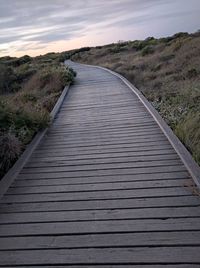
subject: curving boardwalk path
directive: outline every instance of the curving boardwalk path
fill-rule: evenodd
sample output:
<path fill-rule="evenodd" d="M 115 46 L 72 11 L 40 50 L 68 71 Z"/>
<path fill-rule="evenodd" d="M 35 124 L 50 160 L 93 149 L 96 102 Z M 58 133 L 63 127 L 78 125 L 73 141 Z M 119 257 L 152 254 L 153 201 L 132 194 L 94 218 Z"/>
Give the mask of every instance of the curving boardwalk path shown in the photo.
<path fill-rule="evenodd" d="M 60 111 L 45 137 L 19 175 L 2 199 L 0 206 L 0 267 L 64 267 L 83 268 L 90 267 L 106 268 L 110 267 L 125 268 L 135 267 L 140 268 L 148 267 L 153 268 L 185 268 L 200 267 L 200 198 L 192 193 L 191 179 L 186 168 L 168 140 L 152 117 L 138 98 L 121 80 L 105 70 L 68 62 L 79 73 L 76 82 L 71 88 L 62 106 Z"/>

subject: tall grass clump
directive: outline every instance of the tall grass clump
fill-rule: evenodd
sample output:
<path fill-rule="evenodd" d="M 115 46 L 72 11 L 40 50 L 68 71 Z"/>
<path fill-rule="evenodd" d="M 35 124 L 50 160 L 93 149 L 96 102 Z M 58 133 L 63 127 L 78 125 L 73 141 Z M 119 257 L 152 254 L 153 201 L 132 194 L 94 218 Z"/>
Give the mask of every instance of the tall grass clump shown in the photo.
<path fill-rule="evenodd" d="M 190 112 L 182 121 L 179 122 L 175 128 L 175 132 L 180 139 L 181 139 L 188 149 L 189 151 L 193 152 L 193 156 L 195 160 L 199 163 L 200 163 L 200 130 L 199 126 L 200 122 L 200 112 L 196 113 L 194 113 Z"/>

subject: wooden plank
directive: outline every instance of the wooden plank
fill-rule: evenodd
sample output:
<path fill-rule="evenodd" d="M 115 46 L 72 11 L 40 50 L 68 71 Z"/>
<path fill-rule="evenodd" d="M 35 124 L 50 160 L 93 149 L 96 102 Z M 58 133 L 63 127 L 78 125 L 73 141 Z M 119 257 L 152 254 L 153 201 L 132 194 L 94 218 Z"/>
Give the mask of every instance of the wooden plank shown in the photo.
<path fill-rule="evenodd" d="M 155 129 L 157 131 L 161 130 L 156 126 L 158 125 L 154 124 L 136 125 L 136 126 L 128 124 L 122 124 L 124 123 L 117 125 L 105 124 L 101 127 L 94 126 L 90 126 L 90 128 L 81 129 L 73 128 L 67 128 L 63 125 L 60 126 L 59 129 L 53 125 L 52 125 L 47 134 L 49 137 L 53 137 L 59 135 L 59 133 L 63 135 L 75 134 L 81 134 L 88 133 L 88 132 L 92 134 L 99 133 L 108 133 L 112 131 L 115 132 L 130 131 L 134 131 L 135 133 L 143 131 L 151 131 Z"/>
<path fill-rule="evenodd" d="M 80 146 L 81 147 L 101 146 L 114 145 L 121 146 L 119 145 L 123 146 L 123 144 L 135 144 L 137 147 L 142 146 L 140 147 L 144 146 L 150 142 L 154 145 L 159 145 L 160 143 L 165 144 L 169 144 L 165 137 L 155 138 L 149 138 L 149 141 L 147 136 L 147 138 L 132 139 L 128 137 L 127 138 L 119 139 L 110 139 L 102 140 L 104 139 L 98 140 L 87 140 L 89 141 L 82 143 L 84 142 L 67 142 L 63 144 L 61 144 L 60 148 L 58 147 L 60 146 L 52 146 L 53 147 L 46 146 L 46 149 L 45 146 L 43 146 L 39 149 L 42 150 L 46 150 L 44 149 L 50 150 L 48 151 L 55 150 L 55 147 L 56 147 L 59 149 L 60 149 L 65 148 L 65 149 L 70 148 L 76 147 L 76 148 Z"/>
<path fill-rule="evenodd" d="M 81 126 L 88 127 L 86 126 L 92 125 L 90 124 L 96 125 L 104 123 L 108 123 L 111 124 L 113 122 L 119 123 L 123 122 L 123 121 L 127 123 L 131 123 L 132 125 L 141 124 L 150 123 L 154 123 L 154 120 L 152 119 L 146 118 L 142 119 L 135 119 L 135 120 L 130 117 L 131 118 L 125 118 L 124 120 L 120 119 L 119 118 L 115 119 L 110 118 L 109 120 L 103 119 L 105 120 L 96 120 L 84 122 L 80 120 L 79 122 L 78 120 L 71 122 L 71 121 L 67 123 L 67 121 L 62 122 L 67 126 L 68 125 L 72 126 L 72 125 L 76 126 L 76 125 L 80 127 Z M 56 126 L 56 123 L 53 125 Z"/>
<path fill-rule="evenodd" d="M 110 141 L 108 140 L 114 141 L 118 139 L 122 140 L 133 139 L 133 141 L 139 141 L 148 139 L 150 141 L 158 140 L 162 137 L 160 136 L 164 137 L 164 135 L 159 134 L 161 133 L 157 133 L 151 132 L 150 135 L 148 131 L 147 133 L 142 132 L 140 133 L 117 133 L 115 134 L 113 133 L 109 135 L 108 134 L 104 135 L 92 135 L 89 139 L 87 134 L 86 136 L 80 135 L 71 137 L 67 136 L 67 140 L 66 138 L 62 138 L 58 139 L 57 137 L 53 139 L 52 138 L 47 140 L 43 145 L 47 145 L 46 146 L 50 145 L 57 146 L 61 144 L 66 144 L 76 142 L 78 142 L 99 141 Z"/>
<path fill-rule="evenodd" d="M 25 186 L 26 187 L 37 186 L 58 185 L 75 185 L 103 183 L 110 183 L 127 182 L 136 181 L 134 182 L 153 181 L 157 181 L 158 183 L 163 180 L 169 180 L 186 179 L 190 179 L 188 178 L 188 174 L 185 170 L 184 172 L 161 173 L 144 174 L 126 175 L 119 175 L 111 176 L 113 175 L 103 176 L 86 177 L 68 178 L 49 178 L 51 179 L 46 178 L 42 179 L 21 179 L 19 178 L 12 184 L 11 188 L 14 187 L 21 187 Z"/>
<path fill-rule="evenodd" d="M 14 237 L 4 237 L 0 238 L 0 250 L 12 250 L 39 249 L 52 249 L 83 248 L 116 247 L 122 247 L 161 246 L 200 246 L 200 231 L 185 231 L 181 232 L 156 232 L 136 233 L 120 234 L 122 233 L 104 234 L 80 235 L 76 235 L 46 236 Z"/>
<path fill-rule="evenodd" d="M 130 113 L 130 111 L 125 113 L 121 112 L 122 113 L 116 113 L 112 111 L 112 113 L 101 113 L 100 115 L 100 119 L 103 120 L 128 119 L 132 119 L 134 120 L 147 118 L 152 119 L 152 118 L 148 113 L 142 112 L 138 112 L 137 114 L 137 111 Z M 64 112 L 66 113 L 61 114 L 56 122 L 58 125 L 60 121 L 61 122 L 69 122 L 73 119 L 78 119 L 78 121 L 82 119 L 84 120 L 82 121 L 89 122 L 90 120 L 94 120 L 96 123 L 95 119 L 97 119 L 97 114 L 89 112 L 88 114 L 84 114 L 84 115 L 79 113 L 80 116 L 77 117 L 76 114 L 73 113 L 70 115 L 66 117 L 65 114 L 67 113 L 67 115 L 68 115 L 67 111 Z M 131 113 L 131 117 L 130 115 Z"/>
<path fill-rule="evenodd" d="M 124 147 L 127 148 L 132 148 L 143 151 L 144 150 L 156 148 L 163 148 L 163 149 L 167 148 L 171 148 L 171 147 L 167 141 L 163 140 L 162 139 L 162 144 L 161 146 L 161 141 L 151 141 L 132 143 L 134 142 L 131 143 L 127 141 L 122 141 L 119 143 L 112 142 L 108 144 L 102 143 L 97 144 L 93 143 L 89 144 L 79 144 L 77 147 L 75 144 L 73 145 L 62 146 L 62 148 L 57 148 L 59 149 L 49 147 L 47 148 L 38 148 L 37 151 L 39 153 L 43 152 L 47 151 L 46 152 L 58 154 L 59 153 L 64 153 L 66 150 L 71 151 L 76 150 L 77 152 L 80 150 L 90 151 L 95 149 L 96 150 L 98 149 L 102 151 L 115 148 L 123 149 Z"/>
<path fill-rule="evenodd" d="M 115 133 L 141 133 L 141 132 L 148 133 L 158 133 L 161 131 L 155 126 L 157 125 L 150 125 L 150 124 L 142 126 L 132 126 L 126 125 L 128 126 L 121 124 L 123 125 L 116 126 L 110 125 L 102 127 L 104 128 L 91 127 L 88 129 L 78 129 L 66 128 L 66 127 L 62 125 L 58 128 L 56 127 L 49 129 L 49 130 L 47 134 L 49 138 L 53 138 L 59 136 L 72 136 L 73 134 L 76 136 L 83 135 L 83 136 L 88 134 L 89 132 L 91 136 L 92 135 L 106 134 Z"/>
<path fill-rule="evenodd" d="M 94 126 L 94 124 L 89 124 L 89 128 L 92 129 L 105 128 L 115 127 L 119 128 L 128 127 L 135 128 L 153 126 L 157 127 L 156 123 L 154 122 L 143 122 L 138 123 L 134 122 L 134 124 L 130 121 L 123 121 L 119 122 L 112 122 L 112 125 L 111 122 L 99 122 L 97 125 L 97 122 Z M 70 129 L 70 128 L 76 131 L 83 130 L 88 130 L 88 126 L 86 124 L 82 125 L 79 124 L 78 126 L 73 125 L 73 127 L 69 124 L 65 125 L 61 124 L 66 128 Z M 54 132 L 55 134 L 55 131 Z"/>
<path fill-rule="evenodd" d="M 199 218 L 179 218 L 173 219 L 167 218 L 169 219 L 150 219 L 120 220 L 113 220 L 109 221 L 105 220 L 98 221 L 62 222 L 44 223 L 16 224 L 6 224 L 0 226 L 0 237 L 18 236 L 39 235 L 59 235 L 66 234 L 64 235 L 79 234 L 84 234 L 107 233 L 113 233 L 120 232 L 118 233 L 137 232 L 143 232 L 162 231 L 166 232 L 175 231 L 200 231 L 200 223 Z"/>
<path fill-rule="evenodd" d="M 46 157 L 63 156 L 92 155 L 98 155 L 104 153 L 111 153 L 114 155 L 115 153 L 128 152 L 137 153 L 135 152 L 143 153 L 155 151 L 160 152 L 167 150 L 171 150 L 172 149 L 170 145 L 168 144 L 156 145 L 151 143 L 145 146 L 131 146 L 131 144 L 123 144 L 123 148 L 122 146 L 113 145 L 106 147 L 102 146 L 90 147 L 78 147 L 68 148 L 64 150 L 56 150 L 56 147 L 53 151 L 45 150 L 39 150 L 39 149 L 34 152 L 33 157 L 40 158 Z"/>
<path fill-rule="evenodd" d="M 199 264 L 161 264 L 137 264 L 136 268 L 199 268 Z M 98 263 L 98 266 L 94 264 L 89 266 L 91 268 L 116 268 L 116 264 L 112 265 L 113 264 L 105 265 L 99 265 Z M 125 268 L 123 267 L 129 268 L 133 268 L 134 266 L 132 265 L 124 264 L 122 265 L 117 265 L 117 268 Z M 85 265 L 83 264 L 79 265 L 73 265 L 73 268 L 88 268 L 88 264 Z M 42 268 L 47 267 L 49 268 L 49 265 L 35 266 L 29 265 L 28 267 L 30 268 Z M 57 265 L 52 266 L 55 268 L 65 268 L 70 266 L 63 265 L 65 266 L 61 265 L 57 266 Z M 11 268 L 14 266 L 9 266 L 5 265 L 7 266 L 0 266 L 0 267 L 7 268 Z M 28 268 L 26 267 L 28 266 L 20 266 L 22 265 L 18 266 L 22 268 Z"/>
<path fill-rule="evenodd" d="M 90 124 L 95 125 L 99 123 L 104 123 L 111 122 L 109 123 L 116 122 L 132 122 L 132 124 L 139 123 L 153 122 L 152 118 L 148 116 L 141 116 L 133 117 L 129 115 L 129 117 L 123 117 L 119 118 L 118 116 L 114 117 L 115 116 L 109 117 L 103 117 L 96 119 L 98 118 L 87 117 L 84 121 L 83 119 L 78 117 L 77 119 L 73 121 L 68 119 L 64 119 L 56 122 L 55 125 L 55 126 L 59 126 L 61 124 L 79 126 L 79 124 L 83 126 L 87 125 L 89 126 Z"/>
<path fill-rule="evenodd" d="M 54 178 L 52 179 L 59 178 L 71 178 L 90 177 L 101 176 L 114 175 L 112 176 L 119 175 L 129 175 L 129 174 L 133 175 L 140 174 L 141 176 L 144 174 L 149 174 L 162 173 L 169 172 L 167 173 L 174 172 L 182 172 L 186 171 L 184 166 L 177 165 L 175 166 L 168 166 L 148 167 L 143 167 L 135 169 L 131 168 L 122 169 L 118 168 L 114 169 L 103 169 L 79 171 L 56 172 L 42 173 L 35 173 L 34 170 L 32 174 L 25 174 L 21 173 L 20 176 L 21 179 L 36 179 L 49 178 L 47 179 Z"/>
<path fill-rule="evenodd" d="M 146 181 L 142 182 L 138 181 L 128 182 L 102 183 L 90 184 L 73 185 L 65 184 L 53 185 L 47 186 L 49 185 L 38 186 L 30 187 L 32 186 L 22 187 L 10 187 L 10 188 L 7 192 L 8 195 L 13 194 L 22 194 L 43 193 L 55 193 L 66 192 L 85 191 L 89 191 L 114 190 L 118 190 L 123 189 L 121 190 L 134 189 L 146 189 L 155 188 L 176 187 L 180 186 L 181 187 L 185 186 L 190 185 L 191 181 L 190 179 L 178 179 L 176 180 L 172 180 L 150 181 Z"/>
<path fill-rule="evenodd" d="M 186 189 L 182 187 L 177 187 L 169 188 L 165 188 L 145 189 L 118 190 L 96 191 L 87 191 L 83 192 L 79 191 L 73 192 L 51 193 L 29 194 L 27 194 L 5 195 L 1 201 L 1 203 L 8 203 L 13 202 L 17 203 L 26 202 L 56 201 L 69 200 L 69 201 L 76 200 L 95 200 L 112 199 L 135 198 L 142 198 L 168 196 L 188 196 L 193 194 L 190 189 Z"/>
<path fill-rule="evenodd" d="M 176 165 L 181 163 L 179 159 L 176 154 L 172 154 L 170 155 L 163 155 L 165 156 L 160 155 L 155 157 L 155 156 L 136 158 L 138 157 L 126 157 L 112 158 L 81 160 L 77 160 L 73 161 L 68 160 L 60 161 L 55 161 L 42 162 L 34 164 L 27 164 L 24 168 L 24 173 L 26 173 L 32 170 L 36 171 L 36 173 L 39 169 L 41 172 L 45 171 L 49 169 L 55 168 L 54 171 L 65 171 L 67 166 L 67 170 L 69 170 L 69 171 L 74 168 L 71 167 L 77 167 L 77 165 L 80 169 L 84 168 L 94 169 L 92 168 L 98 169 L 102 167 L 107 169 L 107 165 L 111 166 L 111 168 L 112 168 L 117 165 L 118 167 L 123 165 L 123 167 L 127 165 L 127 167 L 132 167 L 136 168 L 140 167 L 144 165 L 148 167 L 149 166 L 159 166 L 168 165 L 173 164 L 171 165 Z"/>
<path fill-rule="evenodd" d="M 54 172 L 60 172 L 81 171 L 87 171 L 100 170 L 104 170 L 123 169 L 131 168 L 135 170 L 136 169 L 146 168 L 151 167 L 149 168 L 156 167 L 169 167 L 169 171 L 171 166 L 182 166 L 181 160 L 177 159 L 179 160 L 172 160 L 158 161 L 128 162 L 122 162 L 122 159 L 118 162 L 114 163 L 102 163 L 104 164 L 98 163 L 94 163 L 80 165 L 79 163 L 78 167 L 74 162 L 74 165 L 70 163 L 71 164 L 66 164 L 63 166 L 59 166 L 59 165 L 51 167 L 49 164 L 49 166 L 39 167 L 30 168 L 26 167 L 22 170 L 21 174 L 43 173 Z"/>
<path fill-rule="evenodd" d="M 170 197 L 162 197 L 140 198 L 131 198 L 117 199 L 95 200 L 82 200 L 55 202 L 42 202 L 35 201 L 37 202 L 21 203 L 5 203 L 0 205 L 0 213 L 26 212 L 35 212 L 58 211 L 62 211 L 60 210 L 71 211 L 92 210 L 126 208 L 148 208 L 171 207 L 200 207 L 200 199 L 196 196 L 177 196 L 173 197 L 169 196 Z"/>
<path fill-rule="evenodd" d="M 17 213 L 1 214 L 0 224 L 12 224 L 19 223 L 23 224 L 38 222 L 36 223 L 49 222 L 58 222 L 87 221 L 108 220 L 145 219 L 162 219 L 164 220 L 170 218 L 199 218 L 200 221 L 200 209 L 197 207 L 180 207 L 178 208 L 153 208 L 131 209 L 111 209 L 83 211 L 63 211 L 53 212 Z"/>
<path fill-rule="evenodd" d="M 130 113 L 133 117 L 131 118 L 142 117 L 140 116 L 149 117 L 148 113 L 147 115 L 144 109 L 144 111 L 137 111 L 139 110 L 134 108 L 129 107 L 128 109 L 122 109 L 105 111 L 101 111 L 101 118 L 120 117 L 130 117 Z M 76 119 L 78 115 L 79 117 L 84 119 L 89 117 L 90 118 L 97 118 L 95 117 L 99 115 L 99 110 L 93 111 L 93 113 L 90 112 L 92 111 L 84 112 L 84 115 L 81 111 L 75 112 L 70 112 L 66 110 L 65 111 L 61 111 L 59 115 L 59 119 L 60 121 L 63 119 Z M 58 123 L 59 121 L 57 120 L 56 122 Z M 67 113 L 67 118 L 66 116 Z"/>
<path fill-rule="evenodd" d="M 134 157 L 138 159 L 138 160 L 142 160 L 146 158 L 147 157 L 168 157 L 168 155 L 176 155 L 172 149 L 166 149 L 161 151 L 157 150 L 138 152 L 127 152 L 121 151 L 123 152 L 108 153 L 90 154 L 80 154 L 61 156 L 53 156 L 49 155 L 49 157 L 40 157 L 40 159 L 37 158 L 39 157 L 33 157 L 32 155 L 31 161 L 28 162 L 27 165 L 31 165 L 31 164 L 47 162 L 47 163 L 53 161 L 61 161 L 65 160 L 69 161 L 76 160 L 86 160 L 101 159 L 114 158 L 125 157 L 129 158 L 130 157 Z"/>
<path fill-rule="evenodd" d="M 163 154 L 165 155 L 160 154 L 162 155 L 146 156 L 125 156 L 125 155 L 121 157 L 112 157 L 108 158 L 106 157 L 98 159 L 99 158 L 80 159 L 76 159 L 74 160 L 70 158 L 67 158 L 63 160 L 57 160 L 55 159 L 43 161 L 39 161 L 35 162 L 31 161 L 30 162 L 26 164 L 26 168 L 30 168 L 49 167 L 58 166 L 79 165 L 103 164 L 131 162 L 134 163 L 151 161 L 150 162 L 169 160 L 178 160 L 178 158 L 176 154 Z"/>
<path fill-rule="evenodd" d="M 200 264 L 200 255 L 197 253 L 200 251 L 200 247 L 174 247 L 172 248 L 168 247 L 145 247 L 141 248 L 117 248 L 109 249 L 111 248 L 101 249 L 76 249 L 46 250 L 22 251 L 15 250 L 17 251 L 0 252 L 0 265 L 12 265 L 23 265 L 30 264 L 34 265 L 49 264 L 80 264 L 84 263 L 88 264 L 105 264 L 103 263 L 118 264 L 122 263 L 131 264 L 137 264 L 144 263 L 148 264 L 150 263 L 154 264 L 173 263 L 189 263 Z"/>
<path fill-rule="evenodd" d="M 109 110 L 116 107 L 127 107 L 129 105 L 133 107 L 133 105 L 137 108 L 139 107 L 144 110 L 144 108 L 140 103 L 136 102 L 135 104 L 133 98 L 132 100 L 126 101 L 113 102 L 110 100 L 108 104 L 108 105 L 103 104 L 95 103 L 92 102 L 91 104 L 81 105 L 76 101 L 76 105 L 70 105 L 69 103 L 65 109 L 66 110 L 72 110 L 70 111 L 77 110 L 82 110 L 89 109 L 89 110 L 93 109 L 97 108 L 95 109 L 103 110 L 105 108 L 109 108 Z M 63 109 L 61 110 L 64 110 L 64 106 Z"/>
<path fill-rule="evenodd" d="M 55 138 L 59 136 L 66 137 L 80 136 L 84 136 L 88 135 L 89 132 L 91 136 L 101 135 L 99 134 L 105 135 L 109 134 L 136 133 L 134 134 L 141 133 L 162 133 L 160 129 L 153 125 L 142 126 L 138 127 L 122 126 L 124 127 L 116 126 L 117 127 L 110 125 L 109 127 L 101 128 L 93 128 L 82 130 L 77 131 L 77 130 L 67 128 L 61 124 L 59 128 L 55 127 L 50 127 L 52 128 L 48 131 L 47 135 L 49 135 L 48 139 Z"/>

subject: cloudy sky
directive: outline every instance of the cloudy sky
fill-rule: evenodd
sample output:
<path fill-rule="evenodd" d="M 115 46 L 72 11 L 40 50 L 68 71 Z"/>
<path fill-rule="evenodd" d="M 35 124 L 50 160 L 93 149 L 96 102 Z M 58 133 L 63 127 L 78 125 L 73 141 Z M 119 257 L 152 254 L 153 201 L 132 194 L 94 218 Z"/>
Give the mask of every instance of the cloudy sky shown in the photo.
<path fill-rule="evenodd" d="M 200 29 L 200 0 L 0 0 L 0 56 L 8 55 L 15 56 L 20 56 L 25 54 L 34 55 L 43 54 L 52 51 L 62 51 L 85 46 L 92 46 L 115 42 L 119 40 L 126 40 L 143 39 L 149 36 L 153 36 L 158 37 L 171 35 L 177 32 L 184 31 L 193 32 Z"/>

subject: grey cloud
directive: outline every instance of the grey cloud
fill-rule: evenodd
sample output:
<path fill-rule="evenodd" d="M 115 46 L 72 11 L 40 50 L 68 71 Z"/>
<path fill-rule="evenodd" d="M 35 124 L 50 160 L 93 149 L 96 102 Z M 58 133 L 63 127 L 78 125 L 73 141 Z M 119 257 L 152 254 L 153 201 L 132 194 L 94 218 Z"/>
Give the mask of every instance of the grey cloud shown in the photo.
<path fill-rule="evenodd" d="M 121 27 L 134 26 L 147 23 L 152 20 L 165 18 L 167 16 L 178 16 L 178 14 L 172 10 L 170 10 L 170 5 L 177 3 L 181 6 L 188 5 L 188 1 L 184 0 L 114 0 L 109 1 L 105 0 L 98 1 L 92 0 L 75 0 L 73 1 L 59 0 L 0 0 L 0 32 L 1 30 L 0 44 L 7 44 L 12 42 L 25 40 L 31 43 L 36 41 L 39 43 L 48 45 L 49 43 L 61 40 L 68 40 L 89 34 L 91 29 L 98 31 L 105 28 L 111 27 Z M 148 11 L 163 5 L 168 5 L 168 10 L 166 10 L 166 14 L 155 14 L 152 12 L 148 15 Z M 190 0 L 196 2 L 199 8 L 200 7 L 198 0 Z M 180 10 L 179 15 L 182 14 Z"/>
<path fill-rule="evenodd" d="M 62 33 L 62 31 L 58 32 L 47 33 L 43 33 L 37 36 L 33 37 L 27 38 L 28 41 L 38 41 L 40 43 L 46 43 L 53 42 L 61 40 L 68 40 L 74 37 L 75 37 L 76 33 L 75 30 L 73 33 L 73 31 L 69 33 L 70 32 L 65 32 L 64 29 Z M 82 33 L 79 33 L 79 37 L 81 34 Z"/>
<path fill-rule="evenodd" d="M 130 18 L 126 18 L 113 23 L 106 24 L 104 27 L 107 27 L 115 25 L 116 26 L 120 27 L 124 27 L 131 26 L 135 24 L 139 25 L 142 24 L 146 24 L 147 22 L 158 21 L 158 19 L 161 23 L 162 19 L 168 19 L 185 15 L 198 13 L 199 15 L 199 11 L 197 10 L 195 11 L 179 12 L 175 12 L 163 14 L 145 14 L 138 16 Z"/>

